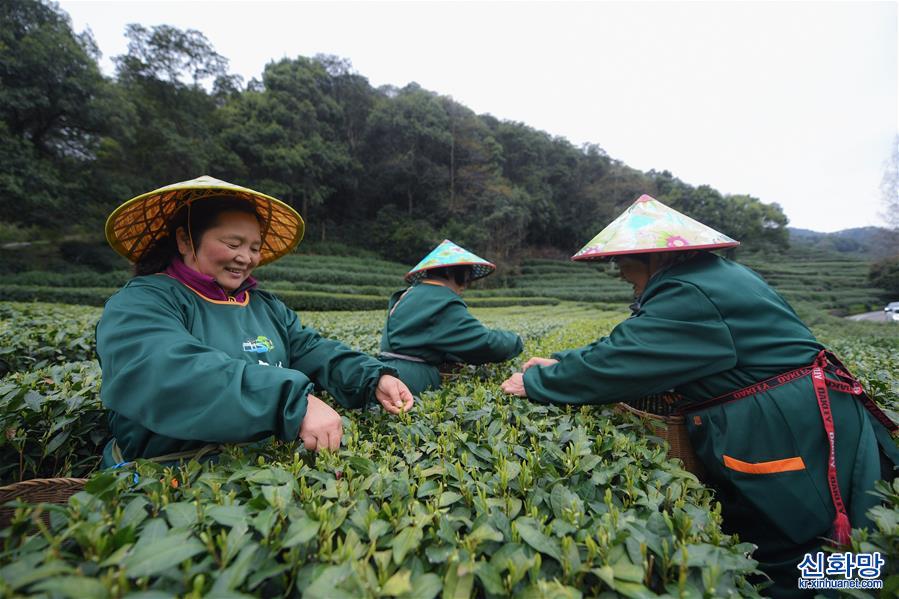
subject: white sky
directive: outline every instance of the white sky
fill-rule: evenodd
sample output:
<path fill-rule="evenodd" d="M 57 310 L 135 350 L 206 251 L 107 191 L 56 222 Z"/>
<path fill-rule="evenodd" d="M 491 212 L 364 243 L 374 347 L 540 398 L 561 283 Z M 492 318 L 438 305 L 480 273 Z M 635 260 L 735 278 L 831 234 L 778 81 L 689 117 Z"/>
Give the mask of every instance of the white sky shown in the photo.
<path fill-rule="evenodd" d="M 126 51 L 125 25 L 134 22 L 149 26 L 164 24 L 200 30 L 244 79 L 259 78 L 266 63 L 274 59 L 325 53 L 347 58 L 372 85 L 419 83 L 422 87 L 452 97 L 476 111 L 523 123 L 579 143 L 596 142 L 614 158 L 640 170 L 667 170 L 692 185 L 709 184 L 723 193 L 743 193 L 782 205 L 793 226 L 828 231 L 883 223 L 880 183 L 897 131 L 897 3 L 889 1 L 693 2 L 672 0 L 663 2 L 384 2 L 116 1 L 65 0 L 59 5 L 71 15 L 76 32 L 90 26 L 103 53 L 103 71 L 113 74 L 111 58 Z"/>

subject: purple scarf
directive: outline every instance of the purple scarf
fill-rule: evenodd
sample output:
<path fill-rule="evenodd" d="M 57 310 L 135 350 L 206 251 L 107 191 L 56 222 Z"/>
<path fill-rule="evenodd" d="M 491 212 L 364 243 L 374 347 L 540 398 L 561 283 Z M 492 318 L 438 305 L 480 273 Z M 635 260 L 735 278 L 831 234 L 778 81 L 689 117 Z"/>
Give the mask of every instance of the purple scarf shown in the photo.
<path fill-rule="evenodd" d="M 229 295 L 211 276 L 203 274 L 186 265 L 177 255 L 163 273 L 172 277 L 201 295 L 209 299 L 219 301 L 229 301 L 229 297 L 238 303 L 242 304 L 246 303 L 248 290 L 254 288 L 258 282 L 250 275 L 235 292 Z"/>

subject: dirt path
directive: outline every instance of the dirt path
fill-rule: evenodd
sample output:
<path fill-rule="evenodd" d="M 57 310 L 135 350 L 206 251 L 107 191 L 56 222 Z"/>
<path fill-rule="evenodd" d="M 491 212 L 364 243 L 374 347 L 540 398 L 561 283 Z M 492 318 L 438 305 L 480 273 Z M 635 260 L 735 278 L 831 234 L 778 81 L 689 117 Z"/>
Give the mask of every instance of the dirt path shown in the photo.
<path fill-rule="evenodd" d="M 888 322 L 891 320 L 887 312 L 880 310 L 882 311 L 871 312 L 855 315 L 848 317 L 850 320 L 869 321 Z"/>

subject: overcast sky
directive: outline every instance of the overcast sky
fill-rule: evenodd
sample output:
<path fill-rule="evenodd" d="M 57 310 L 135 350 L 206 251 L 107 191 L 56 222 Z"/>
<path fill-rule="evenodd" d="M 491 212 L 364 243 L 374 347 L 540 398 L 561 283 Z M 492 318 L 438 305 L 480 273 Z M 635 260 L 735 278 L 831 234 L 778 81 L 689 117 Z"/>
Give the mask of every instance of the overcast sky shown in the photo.
<path fill-rule="evenodd" d="M 129 23 L 199 29 L 244 79 L 259 78 L 266 63 L 274 59 L 322 53 L 345 57 L 373 85 L 418 83 L 423 87 L 452 97 L 477 112 L 524 123 L 577 143 L 598 143 L 609 155 L 641 170 L 667 170 L 692 185 L 708 184 L 726 194 L 747 194 L 782 205 L 793 226 L 823 231 L 882 224 L 881 179 L 897 133 L 897 6 L 896 2 L 730 2 L 508 2 L 337 2 L 67 1 L 59 3 L 71 15 L 76 32 L 90 27 L 103 54 L 103 71 L 113 74 L 111 58 L 126 51 L 124 28 Z"/>

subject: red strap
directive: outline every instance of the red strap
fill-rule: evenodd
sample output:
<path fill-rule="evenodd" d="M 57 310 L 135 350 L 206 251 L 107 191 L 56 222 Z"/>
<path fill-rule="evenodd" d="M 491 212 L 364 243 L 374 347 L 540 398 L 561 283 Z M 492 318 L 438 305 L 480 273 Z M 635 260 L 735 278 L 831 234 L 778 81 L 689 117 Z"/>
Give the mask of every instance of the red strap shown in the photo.
<path fill-rule="evenodd" d="M 835 451 L 835 426 L 826 382 L 825 371 L 827 364 L 827 358 L 823 349 L 817 357 L 812 368 L 812 379 L 817 400 L 829 446 L 828 468 L 827 477 L 833 504 L 836 511 L 836 517 L 833 524 L 834 541 L 839 546 L 848 545 L 851 527 L 839 487 L 837 475 Z"/>
<path fill-rule="evenodd" d="M 828 386 L 844 392 L 856 395 L 863 405 L 892 435 L 896 435 L 899 430 L 899 425 L 891 420 L 874 402 L 865 392 L 859 381 L 851 375 L 836 355 L 829 351 L 825 350 L 824 354 L 828 363 L 832 365 L 833 372 L 840 377 L 848 380 L 851 384 L 851 391 L 844 388 L 837 387 L 838 382 L 827 379 Z M 842 386 L 846 383 L 840 383 Z"/>
<path fill-rule="evenodd" d="M 832 353 L 827 351 L 822 351 L 819 356 L 824 355 L 825 362 L 824 370 L 849 381 L 849 383 L 825 377 L 826 386 L 840 392 L 854 395 L 871 414 L 894 436 L 899 430 L 899 425 L 891 420 L 870 398 L 865 392 L 859 381 L 852 376 Z M 812 375 L 813 366 L 807 366 L 778 375 L 736 391 L 731 392 L 706 400 L 676 407 L 675 413 L 681 415 L 740 400 L 758 393 L 764 392 L 804 377 Z M 816 357 L 815 364 L 819 361 Z"/>
<path fill-rule="evenodd" d="M 867 395 L 858 380 L 853 377 L 834 354 L 825 350 L 821 350 L 811 365 L 778 375 L 742 389 L 701 402 L 679 408 L 676 413 L 694 412 L 702 409 L 735 401 L 769 390 L 807 376 L 811 376 L 817 402 L 828 442 L 828 484 L 836 514 L 833 524 L 833 540 L 838 547 L 846 545 L 850 542 L 851 524 L 840 492 L 837 474 L 835 450 L 835 426 L 828 391 L 828 387 L 857 397 L 868 411 L 893 434 L 899 430 L 899 426 L 883 413 Z M 825 373 L 830 373 L 844 380 L 834 380 L 827 377 Z"/>
<path fill-rule="evenodd" d="M 692 412 L 742 399 L 758 393 L 764 392 L 797 379 L 810 375 L 812 370 L 811 367 L 805 367 L 784 373 L 746 387 L 742 389 L 724 394 L 710 399 L 686 405 L 681 408 L 685 413 L 687 411 Z"/>

